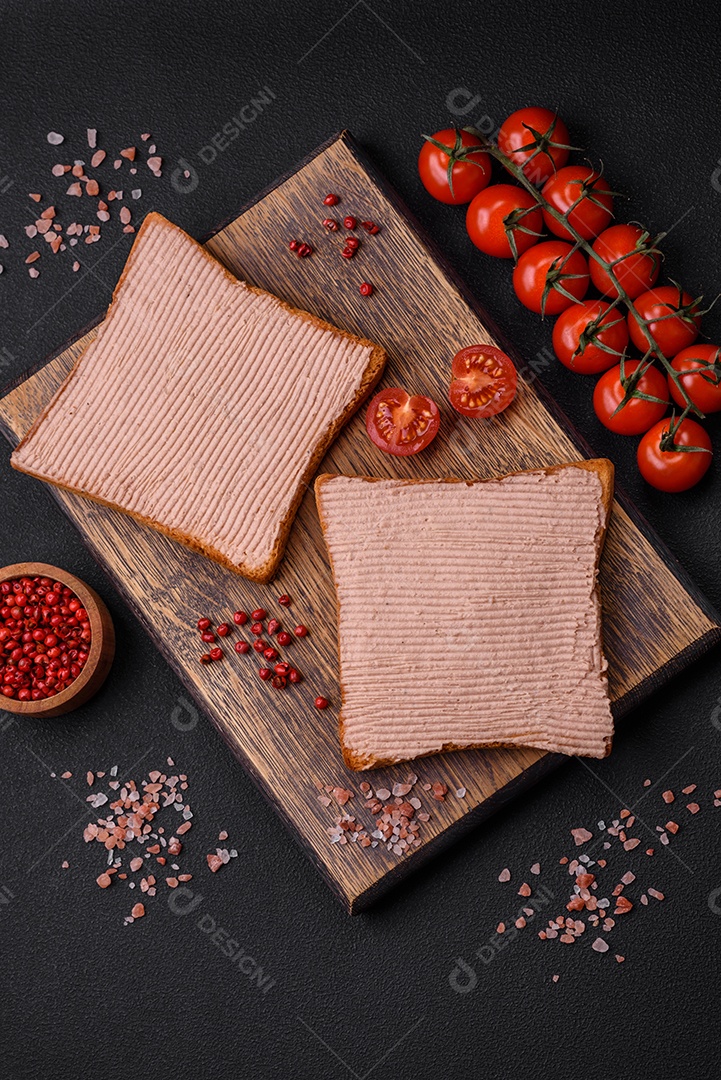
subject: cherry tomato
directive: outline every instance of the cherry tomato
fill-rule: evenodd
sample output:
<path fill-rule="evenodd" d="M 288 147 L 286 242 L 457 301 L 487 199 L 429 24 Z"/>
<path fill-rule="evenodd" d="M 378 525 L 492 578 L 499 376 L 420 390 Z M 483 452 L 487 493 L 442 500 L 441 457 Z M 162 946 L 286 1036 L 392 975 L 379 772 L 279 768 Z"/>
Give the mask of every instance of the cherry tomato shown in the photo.
<path fill-rule="evenodd" d="M 514 163 L 522 168 L 525 176 L 536 185 L 543 183 L 567 162 L 570 150 L 568 129 L 563 121 L 551 110 L 540 107 L 526 107 L 513 112 L 503 123 L 498 134 L 498 146 Z"/>
<path fill-rule="evenodd" d="M 532 195 L 520 187 L 499 183 L 488 187 L 474 197 L 467 210 L 466 225 L 470 238 L 477 248 L 489 255 L 501 258 L 516 257 L 536 243 L 543 226 L 542 212 Z"/>
<path fill-rule="evenodd" d="M 584 374 L 598 374 L 616 365 L 628 344 L 628 331 L 624 314 L 617 309 L 612 309 L 606 301 L 592 300 L 570 306 L 559 317 L 553 329 L 553 345 L 557 358 L 570 370 Z"/>
<path fill-rule="evenodd" d="M 408 456 L 416 453 L 428 446 L 439 430 L 440 418 L 439 409 L 433 400 L 424 396 L 410 396 L 403 388 L 391 388 L 380 391 L 370 402 L 366 416 L 366 428 L 371 441 L 384 452 L 400 456 Z"/>
<path fill-rule="evenodd" d="M 467 203 L 491 182 L 491 159 L 483 149 L 472 150 L 483 145 L 479 138 L 464 130 L 449 128 L 436 132 L 429 141 L 427 137 L 419 154 L 418 167 L 420 178 L 427 191 L 440 202 L 456 205 Z"/>
<path fill-rule="evenodd" d="M 607 183 L 600 173 L 587 166 L 580 165 L 563 167 L 543 186 L 542 193 L 547 202 L 557 211 L 567 216 L 568 223 L 586 240 L 593 238 L 609 225 L 613 215 L 613 198 Z M 543 215 L 546 226 L 553 234 L 567 240 L 574 240 L 571 231 L 544 210 Z"/>
<path fill-rule="evenodd" d="M 636 387 L 637 392 L 660 400 L 650 401 L 634 396 L 617 412 L 625 394 L 625 388 L 621 382 L 621 367 L 619 363 L 601 375 L 594 389 L 593 404 L 596 416 L 605 427 L 618 434 L 629 435 L 641 434 L 662 418 L 668 406 L 668 391 L 665 377 L 655 366 L 648 367 L 641 376 Z M 626 380 L 639 368 L 640 360 L 625 361 L 624 372 Z"/>
<path fill-rule="evenodd" d="M 593 249 L 605 262 L 614 263 L 613 272 L 621 287 L 632 300 L 649 289 L 656 283 L 660 270 L 660 257 L 656 252 L 649 253 L 643 252 L 643 244 L 648 241 L 648 235 L 639 225 L 617 224 L 606 229 L 594 240 Z M 616 284 L 605 269 L 592 258 L 589 262 L 591 279 L 596 289 L 604 295 L 614 298 L 619 294 Z"/>
<path fill-rule="evenodd" d="M 456 411 L 469 417 L 486 418 L 499 414 L 511 404 L 517 392 L 517 371 L 511 359 L 498 348 L 488 345 L 474 345 L 465 348 L 457 353 L 452 362 L 452 380 L 449 391 L 449 401 Z"/>
<path fill-rule="evenodd" d="M 647 291 L 634 299 L 633 307 L 643 319 L 649 322 L 648 328 L 655 343 L 667 359 L 675 357 L 677 353 L 691 345 L 698 335 L 701 317 L 697 312 L 699 308 L 690 295 L 674 285 L 665 285 Z M 630 337 L 635 346 L 645 353 L 649 347 L 642 329 L 630 310 L 628 320 Z"/>
<path fill-rule="evenodd" d="M 674 493 L 687 490 L 699 482 L 709 469 L 712 461 L 712 444 L 707 432 L 700 424 L 689 418 L 683 419 L 671 437 L 671 418 L 666 418 L 653 426 L 641 439 L 637 452 L 638 467 L 644 479 L 651 485 L 661 491 Z M 674 449 L 673 446 L 697 448 L 688 450 Z"/>
<path fill-rule="evenodd" d="M 552 240 L 535 245 L 521 255 L 513 272 L 513 284 L 517 297 L 524 305 L 536 313 L 553 315 L 558 314 L 585 296 L 589 283 L 588 265 L 582 252 L 573 250 L 571 245 L 560 240 Z M 566 296 L 561 290 L 571 295 Z"/>
<path fill-rule="evenodd" d="M 677 354 L 672 362 L 672 367 L 681 374 L 681 382 L 692 403 L 704 413 L 710 413 L 721 411 L 721 350 L 717 346 L 695 344 Z M 683 408 L 687 407 L 686 402 L 673 379 L 669 375 L 668 379 L 669 389 L 673 400 Z"/>

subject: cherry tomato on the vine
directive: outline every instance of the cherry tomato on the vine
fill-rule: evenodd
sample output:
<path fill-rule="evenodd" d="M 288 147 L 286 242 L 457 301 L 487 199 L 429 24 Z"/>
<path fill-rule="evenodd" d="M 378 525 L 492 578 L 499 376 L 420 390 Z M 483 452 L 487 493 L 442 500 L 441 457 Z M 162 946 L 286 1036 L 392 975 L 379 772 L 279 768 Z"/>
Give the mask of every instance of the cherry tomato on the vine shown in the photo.
<path fill-rule="evenodd" d="M 721 349 L 713 345 L 696 344 L 678 352 L 672 362 L 672 367 L 679 373 L 682 384 L 692 403 L 704 413 L 711 413 L 721 411 Z M 668 379 L 670 393 L 674 401 L 682 407 L 686 408 L 686 402 L 675 382 L 669 374 Z"/>
<path fill-rule="evenodd" d="M 491 182 L 491 158 L 482 148 L 481 139 L 464 130 L 450 128 L 437 131 L 430 139 L 426 137 L 418 158 L 418 168 L 421 181 L 428 192 L 442 203 L 458 205 L 467 203 Z"/>
<path fill-rule="evenodd" d="M 580 251 L 574 251 L 571 245 L 560 240 L 551 240 L 535 245 L 521 255 L 513 272 L 513 286 L 519 301 L 535 313 L 553 315 L 558 314 L 585 296 L 589 283 L 588 265 L 584 256 Z"/>
<path fill-rule="evenodd" d="M 511 404 L 517 392 L 517 371 L 511 359 L 498 348 L 488 345 L 473 345 L 463 349 L 455 355 L 452 365 L 452 380 L 449 390 L 449 400 L 454 409 L 463 415 L 479 418 L 486 418 L 499 414 Z"/>
<path fill-rule="evenodd" d="M 673 493 L 687 490 L 699 482 L 709 469 L 712 461 L 712 444 L 707 432 L 699 423 L 687 417 L 680 422 L 673 422 L 674 430 L 672 431 L 672 418 L 667 418 L 654 425 L 641 439 L 637 452 L 638 467 L 644 479 L 651 485 L 661 491 Z"/>
<path fill-rule="evenodd" d="M 542 212 L 533 196 L 522 188 L 510 184 L 498 183 L 490 186 L 474 197 L 467 210 L 466 225 L 469 236 L 475 246 L 485 253 L 500 258 L 516 257 L 538 242 L 543 225 Z"/>
<path fill-rule="evenodd" d="M 594 389 L 593 402 L 594 410 L 599 421 L 610 430 L 618 434 L 629 435 L 641 434 L 662 418 L 668 407 L 668 391 L 665 376 L 654 366 L 647 367 L 641 376 L 636 387 L 636 392 L 658 400 L 649 401 L 641 397 L 632 397 L 619 409 L 626 392 L 621 380 L 621 365 L 618 364 L 601 375 Z M 624 374 L 626 381 L 636 372 L 641 360 L 625 361 Z"/>
<path fill-rule="evenodd" d="M 388 388 L 375 395 L 369 404 L 366 415 L 366 428 L 371 441 L 384 452 L 399 456 L 408 456 L 416 453 L 428 446 L 438 433 L 440 422 L 440 412 L 434 401 L 426 396 L 410 396 L 403 388 Z"/>
<path fill-rule="evenodd" d="M 595 237 L 610 224 L 613 214 L 613 197 L 609 187 L 602 175 L 588 166 L 579 165 L 562 168 L 543 186 L 542 194 L 548 203 L 558 212 L 565 215 L 568 222 L 582 238 L 587 240 Z M 554 235 L 567 240 L 575 239 L 568 228 L 553 217 L 548 211 L 543 211 L 545 225 Z"/>
<path fill-rule="evenodd" d="M 522 168 L 524 174 L 532 183 L 539 185 L 544 182 L 566 163 L 570 154 L 569 133 L 564 121 L 551 110 L 540 107 L 526 107 L 513 112 L 503 123 L 498 134 L 498 147 L 517 165 Z"/>
<path fill-rule="evenodd" d="M 698 312 L 698 305 L 689 294 L 674 285 L 665 285 L 651 289 L 634 299 L 633 308 L 648 325 L 648 329 L 657 346 L 667 359 L 673 358 L 682 350 L 693 344 L 699 332 L 701 316 Z M 650 348 L 647 339 L 633 312 L 629 310 L 628 321 L 630 337 L 635 346 L 645 353 Z"/>
<path fill-rule="evenodd" d="M 639 226 L 632 224 L 615 224 L 601 232 L 593 244 L 593 249 L 605 262 L 613 264 L 613 273 L 621 287 L 632 300 L 649 289 L 656 283 L 660 270 L 660 256 L 657 252 L 644 250 L 644 245 L 649 242 L 648 233 Z M 596 289 L 604 295 L 616 298 L 618 294 L 617 284 L 599 263 L 592 258 L 589 261 L 591 279 Z"/>
<path fill-rule="evenodd" d="M 628 343 L 628 330 L 623 313 L 602 300 L 589 300 L 568 307 L 559 317 L 553 329 L 553 345 L 557 358 L 570 370 L 583 374 L 597 374 L 607 370 L 617 364 Z"/>

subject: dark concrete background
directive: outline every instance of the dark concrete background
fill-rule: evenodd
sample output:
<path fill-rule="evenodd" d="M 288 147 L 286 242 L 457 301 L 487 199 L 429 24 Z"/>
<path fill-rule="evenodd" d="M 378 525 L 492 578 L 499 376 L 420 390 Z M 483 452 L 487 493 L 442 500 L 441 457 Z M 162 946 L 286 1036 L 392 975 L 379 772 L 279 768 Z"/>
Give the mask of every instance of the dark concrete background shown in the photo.
<path fill-rule="evenodd" d="M 511 1077 L 710 1077 L 717 1062 L 721 857 L 710 792 L 721 786 L 721 656 L 709 655 L 628 719 L 604 763 L 572 762 L 363 916 L 349 920 L 205 720 L 182 732 L 171 721 L 183 689 L 131 617 L 42 485 L 11 471 L 3 445 L 0 565 L 31 558 L 63 565 L 96 586 L 111 606 L 119 637 L 118 657 L 106 687 L 90 705 L 56 722 L 0 724 L 0 1061 L 8 1079 L 123 1077 L 140 1070 L 164 1077 Z M 550 345 L 550 328 L 516 304 L 506 266 L 480 257 L 465 236 L 462 213 L 431 202 L 416 177 L 419 134 L 453 122 L 448 100 L 477 99 L 463 120 L 494 126 L 523 103 L 554 105 L 629 202 L 622 214 L 656 230 L 673 228 L 665 244 L 668 274 L 710 298 L 721 288 L 718 260 L 721 195 L 717 76 L 719 17 L 712 5 L 501 5 L 461 3 L 206 3 L 6 3 L 1 5 L 0 230 L 12 243 L 0 256 L 0 383 L 42 359 L 104 310 L 130 244 L 115 229 L 81 253 L 82 273 L 43 256 L 41 277 L 31 282 L 22 263 L 31 246 L 21 230 L 34 217 L 26 192 L 59 190 L 46 172 L 55 160 L 84 155 L 85 127 L 97 126 L 103 146 L 121 148 L 151 130 L 166 164 L 163 179 L 143 182 L 142 210 L 159 209 L 197 236 L 205 234 L 329 135 L 346 126 L 365 145 L 495 318 L 529 359 Z M 651 829 L 669 816 L 658 794 L 697 781 L 703 811 L 695 818 L 674 807 L 684 826 L 672 848 L 629 864 L 668 898 L 634 914 L 610 939 L 625 965 L 578 945 L 541 944 L 531 929 L 501 950 L 488 946 L 498 921 L 517 908 L 515 893 L 495 880 L 505 864 L 522 873 L 537 858 L 560 911 L 567 881 L 555 864 L 569 848 L 569 828 L 611 818 L 667 773 L 639 811 Z M 240 858 L 216 877 L 198 872 L 203 907 L 183 919 L 173 914 L 160 891 L 143 922 L 123 927 L 131 893 L 94 886 L 103 861 L 81 841 L 85 770 L 161 766 L 169 754 L 190 776 L 197 852 L 211 850 L 218 828 L 228 828 Z M 718 467 L 697 490 L 674 499 L 650 491 L 635 473 L 635 446 L 601 429 L 593 416 L 589 383 L 554 363 L 540 376 L 594 449 L 616 461 L 619 480 L 715 605 L 720 607 Z M 275 982 L 264 994 L 197 926 L 203 915 L 237 939 Z M 208 165 L 200 151 L 265 86 L 273 101 Z M 454 992 L 448 980 L 459 956 L 476 968 L 477 986 L 467 995 Z M 181 158 L 198 172 L 188 193 L 171 176 Z M 50 129 L 66 134 L 66 145 L 55 152 L 44 139 Z M 718 313 L 704 323 L 711 341 L 721 337 Z M 72 770 L 67 788 L 48 775 Z"/>

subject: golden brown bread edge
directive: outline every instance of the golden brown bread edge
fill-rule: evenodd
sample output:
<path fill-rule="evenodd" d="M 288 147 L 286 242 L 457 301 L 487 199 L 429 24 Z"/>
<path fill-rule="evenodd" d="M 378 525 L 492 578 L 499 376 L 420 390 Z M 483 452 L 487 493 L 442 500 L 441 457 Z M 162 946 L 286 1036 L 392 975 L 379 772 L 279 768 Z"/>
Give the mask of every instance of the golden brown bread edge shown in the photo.
<path fill-rule="evenodd" d="M 387 359 L 385 350 L 371 341 L 338 328 L 304 310 L 296 308 L 274 296 L 282 309 L 289 313 L 307 320 L 320 329 L 327 330 L 371 349 L 370 357 L 359 390 L 340 416 L 330 425 L 320 440 L 299 482 L 288 513 L 283 521 L 271 554 L 261 567 L 251 567 L 234 563 L 212 546 L 147 516 L 126 510 L 119 505 L 80 488 L 44 476 L 19 464 L 14 460 L 16 452 L 31 438 L 50 410 L 70 384 L 91 342 L 81 354 L 64 382 L 15 449 L 10 459 L 13 468 L 73 494 L 80 495 L 98 504 L 120 512 L 176 541 L 250 580 L 264 584 L 272 580 L 282 558 L 292 524 L 306 489 L 330 446 L 342 428 L 372 391 L 380 379 Z M 114 291 L 104 321 L 113 317 L 117 298 L 137 252 L 138 242 L 149 225 L 158 222 L 179 229 L 158 212 L 151 212 L 144 219 Z M 241 279 L 237 278 L 217 259 L 185 232 L 206 259 L 220 267 L 231 282 L 238 283 Z M 257 295 L 274 295 L 243 281 L 249 291 Z"/>
<path fill-rule="evenodd" d="M 399 479 L 397 483 L 413 485 L 417 484 L 448 483 L 475 484 L 502 479 L 511 476 L 542 472 L 549 475 L 568 468 L 579 468 L 596 473 L 601 483 L 603 504 L 605 513 L 596 537 L 597 551 L 597 570 L 607 532 L 613 501 L 615 467 L 609 459 L 598 458 L 518 471 L 500 476 L 469 480 L 453 477 L 434 479 Z M 400 763 L 391 759 L 371 758 L 359 755 L 345 744 L 343 706 L 345 697 L 340 660 L 340 640 L 337 634 L 337 648 L 341 697 L 341 709 L 339 715 L 339 736 L 342 754 L 346 765 L 355 772 L 391 766 Z M 461 745 L 445 743 L 439 751 L 418 755 L 422 757 L 459 750 L 508 748 L 517 750 L 519 745 L 500 742 L 485 742 Z M 318 512 L 324 539 L 326 534 L 326 527 L 319 494 L 324 484 L 341 474 L 324 473 L 317 477 L 314 487 Z M 340 604 L 338 596 L 338 585 L 332 553 L 326 543 L 334 583 L 337 624 L 340 616 Z M 597 572 L 593 593 L 600 601 L 600 588 Z M 611 752 L 612 736 L 605 739 L 606 746 L 605 757 Z M 357 478 L 373 482 L 380 482 L 382 478 L 363 476 Z M 386 477 L 382 480 L 393 479 Z"/>

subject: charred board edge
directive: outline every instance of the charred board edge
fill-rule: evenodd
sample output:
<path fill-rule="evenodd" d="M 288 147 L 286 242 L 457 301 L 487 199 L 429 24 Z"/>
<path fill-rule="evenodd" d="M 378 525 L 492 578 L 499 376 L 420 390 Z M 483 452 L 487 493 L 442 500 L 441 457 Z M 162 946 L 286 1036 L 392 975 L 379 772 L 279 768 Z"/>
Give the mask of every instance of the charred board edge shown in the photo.
<path fill-rule="evenodd" d="M 364 891 L 345 890 L 342 882 L 335 879 L 316 851 L 299 832 L 268 781 L 233 742 L 229 733 L 216 722 L 179 663 L 162 645 L 159 650 L 202 711 L 207 714 L 230 748 L 329 886 L 351 915 L 364 910 L 393 886 L 494 813 L 518 793 L 529 788 L 560 765 L 565 759 L 562 755 L 547 754 L 520 773 L 486 799 L 417 850 L 411 858 L 402 859 Z M 617 500 L 641 534 L 647 539 L 661 560 L 680 582 L 696 606 L 714 626 L 613 704 L 615 719 L 623 717 L 673 676 L 721 640 L 721 624 L 718 615 L 674 556 L 640 514 L 624 493 L 616 491 Z M 400 197 L 348 132 L 342 132 L 328 140 L 292 169 L 245 205 L 242 210 L 205 236 L 206 241 L 292 177 L 307 164 L 339 140 L 343 142 L 370 178 L 414 232 L 420 244 L 475 314 L 519 363 L 518 353 L 499 330 Z M 89 536 L 77 525 L 81 540 L 156 644 L 150 621 L 126 592 L 123 582 L 106 563 Z M 567 418 L 540 381 L 535 380 L 534 391 L 550 415 L 576 445 L 583 456 L 593 456 L 591 449 Z M 12 381 L 0 394 L 1 399 L 59 356 L 103 320 L 101 315 L 70 341 Z M 18 440 L 0 414 L 0 429 L 13 446 Z M 60 493 L 51 488 L 54 497 L 64 510 Z"/>

